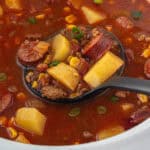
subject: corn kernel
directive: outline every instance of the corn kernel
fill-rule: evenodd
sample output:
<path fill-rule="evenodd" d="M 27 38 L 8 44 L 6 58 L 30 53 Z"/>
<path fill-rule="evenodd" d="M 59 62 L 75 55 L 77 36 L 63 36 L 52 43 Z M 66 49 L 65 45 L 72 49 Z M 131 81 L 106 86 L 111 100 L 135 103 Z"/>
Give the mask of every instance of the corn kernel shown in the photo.
<path fill-rule="evenodd" d="M 68 64 L 73 56 L 69 56 L 67 59 Z"/>
<path fill-rule="evenodd" d="M 64 12 L 69 13 L 71 11 L 70 7 L 66 7 L 68 6 L 64 7 Z"/>
<path fill-rule="evenodd" d="M 69 65 L 75 68 L 77 68 L 80 62 L 80 59 L 77 57 L 72 57 L 70 60 L 69 64 L 71 64 Z"/>
<path fill-rule="evenodd" d="M 50 64 L 52 60 L 52 56 L 51 55 L 47 55 L 44 61 L 45 64 Z"/>
<path fill-rule="evenodd" d="M 72 15 L 69 15 L 65 17 L 65 21 L 70 24 L 74 23 L 77 19 L 75 15 L 71 14 Z"/>
<path fill-rule="evenodd" d="M 19 92 L 16 97 L 19 101 L 25 101 L 27 97 L 26 96 L 23 92 Z"/>
<path fill-rule="evenodd" d="M 41 20 L 39 19 L 44 19 L 45 18 L 45 14 L 38 14 L 40 15 L 36 15 L 35 18 Z"/>
<path fill-rule="evenodd" d="M 7 118 L 5 116 L 1 116 L 0 119 L 0 126 L 6 126 L 7 124 Z"/>
<path fill-rule="evenodd" d="M 124 103 L 120 105 L 122 106 L 121 107 L 123 111 L 127 112 L 133 109 L 134 107 L 134 105 L 130 103 Z"/>
<path fill-rule="evenodd" d="M 72 24 L 68 24 L 66 25 L 67 29 L 71 29 L 77 26 Z"/>
<path fill-rule="evenodd" d="M 36 89 L 38 86 L 38 85 L 37 81 L 33 81 L 32 86 L 32 88 Z"/>
<path fill-rule="evenodd" d="M 70 94 L 69 98 L 71 98 L 71 99 L 79 96 L 81 94 L 77 92 L 78 93 L 74 93 Z"/>
<path fill-rule="evenodd" d="M 8 127 L 7 130 L 9 137 L 12 139 L 16 138 L 18 134 L 16 130 L 14 128 L 10 127 Z"/>
<path fill-rule="evenodd" d="M 44 77 L 45 77 L 45 73 L 40 73 L 38 79 L 39 80 Z"/>
<path fill-rule="evenodd" d="M 148 101 L 148 96 L 144 94 L 137 94 L 137 96 L 141 103 L 147 103 Z"/>
<path fill-rule="evenodd" d="M 142 57 L 146 58 L 150 57 L 150 45 L 148 48 L 144 50 L 141 56 L 144 56 Z"/>

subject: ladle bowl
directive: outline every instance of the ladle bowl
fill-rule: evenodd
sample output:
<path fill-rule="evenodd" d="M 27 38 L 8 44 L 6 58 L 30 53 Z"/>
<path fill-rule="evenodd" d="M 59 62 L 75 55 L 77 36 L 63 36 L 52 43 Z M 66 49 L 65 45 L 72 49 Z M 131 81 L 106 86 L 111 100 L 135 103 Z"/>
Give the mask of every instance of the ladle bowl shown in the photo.
<path fill-rule="evenodd" d="M 96 88 L 91 90 L 87 92 L 82 95 L 72 98 L 54 99 L 56 100 L 49 99 L 45 97 L 42 96 L 40 92 L 36 90 L 31 87 L 31 84 L 27 83 L 25 79 L 26 76 L 29 71 L 34 69 L 35 68 L 25 67 L 23 69 L 23 79 L 26 86 L 28 90 L 32 92 L 35 95 L 41 99 L 39 100 L 49 103 L 53 102 L 58 103 L 73 103 L 82 101 L 104 93 L 107 89 L 115 88 L 119 89 L 132 91 L 136 92 L 150 95 L 150 81 L 148 80 L 140 79 L 136 78 L 126 77 L 120 76 L 123 74 L 125 66 L 126 66 L 126 59 L 125 50 L 122 44 L 116 35 L 115 35 L 111 32 L 106 31 L 108 30 L 103 29 L 103 31 L 105 34 L 105 36 L 108 36 L 116 43 L 114 44 L 118 47 L 119 53 L 120 58 L 125 62 L 123 66 L 107 81 L 105 82 L 101 85 Z M 55 35 L 56 35 L 55 33 L 52 37 L 51 35 L 48 41 Z"/>

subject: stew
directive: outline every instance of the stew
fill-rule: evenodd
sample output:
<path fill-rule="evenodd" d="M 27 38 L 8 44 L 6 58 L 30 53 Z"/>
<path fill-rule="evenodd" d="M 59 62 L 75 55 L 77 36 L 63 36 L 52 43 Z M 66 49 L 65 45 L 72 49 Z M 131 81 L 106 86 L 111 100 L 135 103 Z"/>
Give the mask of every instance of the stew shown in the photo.
<path fill-rule="evenodd" d="M 0 137 L 28 144 L 53 145 L 72 145 L 96 141 L 100 141 L 106 138 L 122 133 L 140 123 L 150 117 L 150 109 L 149 96 L 139 93 L 135 93 L 130 91 L 110 90 L 100 96 L 94 97 L 87 101 L 74 104 L 56 104 L 52 103 L 48 104 L 42 102 L 27 89 L 23 81 L 23 66 L 34 67 L 28 73 L 25 80 L 35 89 L 42 93 L 42 95 L 53 99 L 63 97 L 74 97 L 87 91 L 99 84 L 89 74 L 88 80 L 83 80 L 91 69 L 95 71 L 97 69 L 92 69 L 93 65 L 100 61 L 107 56 L 106 62 L 110 65 L 111 58 L 115 62 L 120 59 L 118 69 L 123 63 L 120 58 L 113 42 L 108 38 L 103 35 L 102 29 L 112 32 L 119 38 L 125 48 L 127 60 L 124 75 L 137 78 L 150 79 L 150 17 L 150 0 L 128 0 L 124 1 L 120 0 L 25 0 L 1 0 L 0 3 L 0 97 Z M 70 75 L 66 78 L 62 78 L 61 74 L 66 74 L 68 68 L 74 71 L 71 73 L 77 73 L 76 77 Z M 68 80 L 75 84 L 68 85 Z M 110 77 L 105 74 L 105 80 Z M 101 46 L 101 51 L 96 48 Z M 113 70 L 111 76 L 116 71 Z M 59 50 L 61 46 L 62 51 Z M 102 67 L 106 70 L 105 66 Z"/>

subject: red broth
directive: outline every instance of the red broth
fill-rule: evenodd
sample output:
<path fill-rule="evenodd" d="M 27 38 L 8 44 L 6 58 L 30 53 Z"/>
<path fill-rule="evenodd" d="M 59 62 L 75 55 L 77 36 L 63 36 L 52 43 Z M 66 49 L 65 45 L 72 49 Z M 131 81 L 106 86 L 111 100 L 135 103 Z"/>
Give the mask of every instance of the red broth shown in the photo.
<path fill-rule="evenodd" d="M 64 20 L 67 15 L 74 14 L 76 17 L 76 21 L 71 24 L 87 25 L 88 23 L 80 8 L 76 9 L 66 0 L 31 0 L 26 1 L 20 0 L 21 4 L 22 10 L 9 9 L 4 0 L 1 0 L 0 5 L 4 11 L 0 18 L 0 73 L 6 73 L 1 78 L 5 81 L 0 81 L 0 96 L 2 101 L 3 96 L 9 93 L 13 93 L 13 101 L 4 111 L 0 112 L 0 137 L 10 139 L 16 141 L 17 136 L 12 137 L 8 131 L 8 127 L 15 129 L 18 134 L 23 133 L 26 138 L 31 144 L 52 145 L 67 145 L 84 143 L 103 139 L 101 134 L 115 127 L 117 131 L 116 133 L 109 133 L 106 137 L 126 130 L 147 118 L 144 116 L 139 122 L 134 120 L 133 122 L 129 121 L 133 118 L 134 113 L 146 106 L 147 114 L 149 113 L 149 97 L 130 92 L 126 92 L 118 90 L 113 90 L 111 89 L 104 94 L 83 102 L 75 104 L 70 104 L 66 105 L 60 104 L 54 104 L 54 103 L 38 108 L 39 111 L 46 116 L 47 120 L 44 132 L 42 136 L 30 133 L 20 128 L 16 125 L 11 123 L 10 119 L 15 116 L 17 109 L 27 106 L 27 101 L 34 99 L 38 99 L 28 91 L 23 83 L 22 74 L 22 69 L 18 64 L 16 56 L 19 47 L 27 35 L 31 35 L 40 34 L 43 39 L 55 32 L 67 26 L 69 24 Z M 81 4 L 106 15 L 106 19 L 95 24 L 92 26 L 99 25 L 108 29 L 108 28 L 119 37 L 127 52 L 128 60 L 124 74 L 126 76 L 149 79 L 147 68 L 149 68 L 144 64 L 148 61 L 150 54 L 150 13 L 149 15 L 150 5 L 149 1 L 143 0 L 128 0 L 124 1 L 120 0 L 106 0 L 101 4 L 94 4 L 93 0 L 83 0 Z M 134 25 L 132 29 L 126 29 L 116 22 L 116 18 L 121 16 L 126 16 Z M 79 108 L 80 112 L 74 117 L 69 116 L 70 112 L 73 108 Z M 139 41 L 136 36 L 140 31 L 148 36 L 140 41 Z M 44 18 L 35 20 L 35 16 L 40 14 L 45 14 Z M 149 49 L 148 56 L 144 57 L 142 54 L 145 49 Z M 104 113 L 99 113 L 98 109 L 100 105 L 105 109 Z M 68 7 L 71 9 L 67 12 L 64 12 L 64 7 Z M 144 66 L 147 67 L 144 73 Z M 8 77 L 4 80 L 4 76 Z"/>

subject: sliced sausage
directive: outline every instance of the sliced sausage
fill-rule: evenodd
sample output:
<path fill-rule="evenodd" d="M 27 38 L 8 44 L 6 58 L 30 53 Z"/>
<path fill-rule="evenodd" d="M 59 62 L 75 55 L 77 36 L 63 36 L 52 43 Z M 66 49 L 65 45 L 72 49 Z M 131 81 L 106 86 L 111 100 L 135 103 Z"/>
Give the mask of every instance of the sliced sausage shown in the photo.
<path fill-rule="evenodd" d="M 149 77 L 150 79 L 150 59 L 149 59 L 145 62 L 144 67 L 144 73 L 148 79 Z"/>
<path fill-rule="evenodd" d="M 83 55 L 85 55 L 89 57 L 90 58 L 95 60 L 95 58 L 99 59 L 100 58 L 104 55 L 106 51 L 110 50 L 110 47 L 111 49 L 113 43 L 111 39 L 107 37 L 105 37 L 103 33 L 100 33 L 100 34 L 92 38 L 85 46 L 82 51 Z"/>
<path fill-rule="evenodd" d="M 150 108 L 147 106 L 145 106 L 139 109 L 131 115 L 130 119 L 130 123 L 133 124 L 137 124 L 141 122 L 150 117 Z"/>
<path fill-rule="evenodd" d="M 120 16 L 122 17 L 118 17 L 116 20 L 117 24 L 122 27 L 126 29 L 132 29 L 134 26 L 133 22 L 128 18 L 124 16 Z"/>
<path fill-rule="evenodd" d="M 134 58 L 134 54 L 133 50 L 129 49 L 126 49 L 125 52 L 128 63 L 130 63 L 134 60 L 135 56 Z"/>
<path fill-rule="evenodd" d="M 13 95 L 10 93 L 8 93 L 3 96 L 2 97 L 0 101 L 0 113 L 2 113 L 4 111 L 12 104 L 13 100 Z"/>
<path fill-rule="evenodd" d="M 48 43 L 40 41 L 31 41 L 27 40 L 23 43 L 22 43 L 18 51 L 17 55 L 20 61 L 24 64 L 28 64 L 36 62 L 43 58 L 44 56 L 48 51 L 48 47 L 49 47 Z"/>
<path fill-rule="evenodd" d="M 43 97 L 46 97 L 53 100 L 55 99 L 64 98 L 67 96 L 67 93 L 63 90 L 60 88 L 59 88 L 52 86 L 46 86 L 42 88 L 41 92 Z"/>

